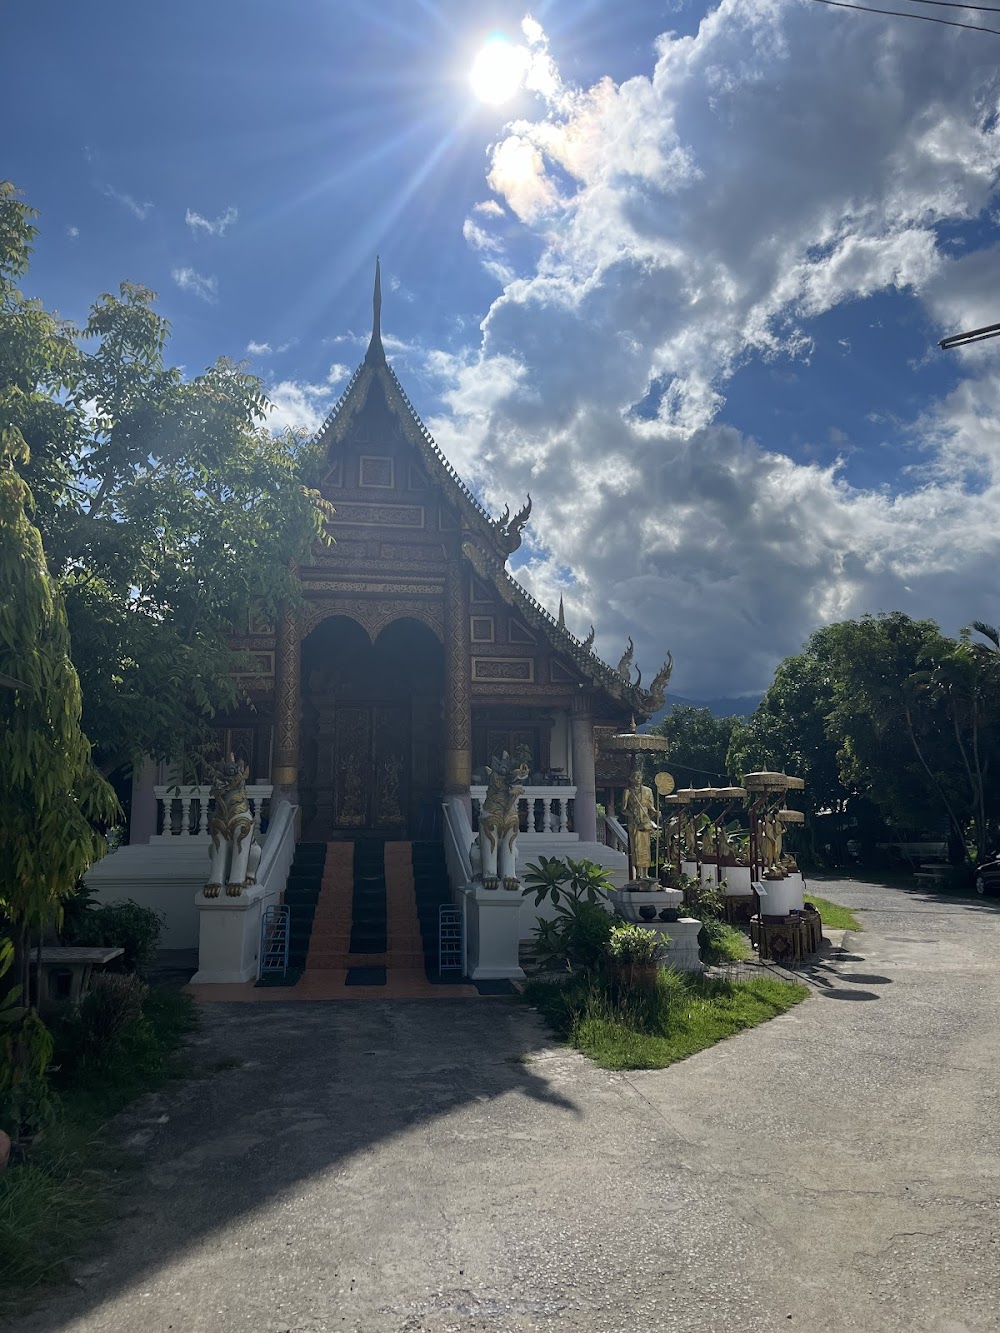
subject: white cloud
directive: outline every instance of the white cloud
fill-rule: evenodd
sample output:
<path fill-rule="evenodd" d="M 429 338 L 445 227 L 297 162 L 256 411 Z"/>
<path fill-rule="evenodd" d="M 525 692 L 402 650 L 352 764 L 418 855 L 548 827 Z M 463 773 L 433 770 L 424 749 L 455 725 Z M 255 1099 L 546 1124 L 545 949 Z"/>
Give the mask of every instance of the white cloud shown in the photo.
<path fill-rule="evenodd" d="M 104 190 L 105 196 L 114 200 L 126 207 L 139 221 L 145 221 L 155 206 L 151 201 L 140 202 L 132 194 L 120 192 L 111 185 L 107 185 Z"/>
<path fill-rule="evenodd" d="M 217 294 L 218 282 L 215 276 L 199 274 L 194 268 L 188 266 L 174 268 L 171 275 L 173 280 L 179 288 L 192 293 L 208 303 L 215 303 L 218 299 Z"/>
<path fill-rule="evenodd" d="M 80 234 L 80 231 L 78 227 L 74 225 L 68 225 L 65 230 L 66 235 L 69 239 L 74 240 L 78 238 Z"/>
<path fill-rule="evenodd" d="M 259 343 L 252 340 L 247 344 L 246 351 L 252 356 L 266 356 L 271 355 L 273 349 L 270 344 L 265 342 Z"/>
<path fill-rule="evenodd" d="M 598 647 L 614 662 L 631 633 L 648 680 L 669 645 L 675 651 L 677 688 L 685 694 L 734 694 L 763 688 L 775 664 L 821 622 L 900 605 L 955 628 L 965 620 L 1000 616 L 994 570 L 1000 554 L 1000 375 L 981 348 L 962 355 L 963 385 L 904 429 L 888 421 L 873 375 L 871 410 L 918 467 L 871 491 L 850 486 L 837 466 L 804 464 L 723 424 L 726 382 L 749 358 L 808 358 L 811 320 L 826 311 L 885 290 L 907 291 L 949 332 L 995 320 L 995 253 L 939 245 L 936 224 L 974 219 L 990 206 L 1000 165 L 1000 73 L 984 43 L 943 41 L 935 29 L 835 14 L 788 0 L 723 0 L 691 36 L 662 35 L 650 74 L 578 90 L 563 84 L 554 68 L 544 90 L 545 115 L 511 124 L 492 148 L 487 182 L 520 223 L 506 240 L 531 237 L 541 257 L 525 277 L 510 276 L 484 322 L 481 348 L 465 358 L 434 356 L 428 367 L 443 378 L 445 410 L 430 426 L 452 460 L 498 506 L 532 491 L 536 541 L 518 577 L 553 606 L 563 590 L 570 627 L 598 626 Z M 488 233 L 469 219 L 466 240 L 482 252 Z M 530 19 L 525 38 L 547 52 L 540 26 Z"/>
<path fill-rule="evenodd" d="M 290 379 L 283 380 L 268 388 L 267 395 L 272 407 L 268 422 L 271 430 L 276 433 L 285 429 L 292 429 L 312 435 L 316 433 L 339 397 L 351 372 L 348 366 L 335 362 L 330 367 L 324 381 L 318 384 Z"/>
<path fill-rule="evenodd" d="M 504 217 L 504 209 L 496 200 L 490 199 L 475 203 L 472 210 L 485 216 Z"/>
<path fill-rule="evenodd" d="M 238 210 L 230 205 L 220 216 L 213 220 L 207 219 L 190 208 L 186 209 L 185 220 L 193 234 L 197 235 L 198 231 L 202 231 L 208 235 L 221 237 L 238 218 Z"/>

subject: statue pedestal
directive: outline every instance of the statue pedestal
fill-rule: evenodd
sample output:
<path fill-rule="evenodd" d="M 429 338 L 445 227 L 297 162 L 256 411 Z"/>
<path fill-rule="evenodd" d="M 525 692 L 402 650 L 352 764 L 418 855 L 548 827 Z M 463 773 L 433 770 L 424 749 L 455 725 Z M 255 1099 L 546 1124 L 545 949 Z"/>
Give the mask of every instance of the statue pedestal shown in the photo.
<path fill-rule="evenodd" d="M 608 891 L 608 898 L 617 916 L 628 921 L 643 924 L 652 924 L 663 910 L 676 911 L 680 909 L 683 899 L 683 891 L 658 887 L 650 891 L 642 891 L 632 884 L 627 884 L 623 889 Z M 646 918 L 641 913 L 641 909 L 646 909 Z M 664 927 L 668 931 L 673 922 Z M 650 917 L 648 909 L 653 909 Z"/>
<path fill-rule="evenodd" d="M 648 923 L 640 921 L 639 924 L 668 938 L 669 942 L 664 946 L 663 967 L 690 972 L 701 972 L 705 969 L 700 957 L 698 938 L 702 925 L 699 919 L 682 916 L 678 921 L 663 923 L 659 921 Z"/>
<path fill-rule="evenodd" d="M 218 898 L 206 898 L 202 890 L 194 896 L 199 918 L 199 969 L 192 979 L 192 984 L 211 983 L 245 982 L 257 978 L 262 916 L 265 907 L 278 900 L 277 893 L 258 884 L 245 888 L 239 897 L 227 897 L 223 888 Z"/>
<path fill-rule="evenodd" d="M 524 973 L 519 964 L 520 910 L 524 900 L 520 890 L 512 891 L 504 889 L 488 890 L 479 882 L 462 889 L 466 903 L 467 950 L 469 963 L 469 977 L 474 980 L 524 979 Z"/>

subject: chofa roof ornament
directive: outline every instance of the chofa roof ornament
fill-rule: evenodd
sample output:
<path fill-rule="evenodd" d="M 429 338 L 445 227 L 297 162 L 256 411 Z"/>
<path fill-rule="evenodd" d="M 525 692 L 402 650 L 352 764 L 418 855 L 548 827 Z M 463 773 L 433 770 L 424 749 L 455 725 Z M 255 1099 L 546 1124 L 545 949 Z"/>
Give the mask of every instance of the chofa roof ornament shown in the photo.
<path fill-rule="evenodd" d="M 532 508 L 532 501 L 529 493 L 526 504 L 511 518 L 509 505 L 505 505 L 504 513 L 496 522 L 500 543 L 509 555 L 516 551 L 522 543 L 522 531 L 530 516 Z"/>

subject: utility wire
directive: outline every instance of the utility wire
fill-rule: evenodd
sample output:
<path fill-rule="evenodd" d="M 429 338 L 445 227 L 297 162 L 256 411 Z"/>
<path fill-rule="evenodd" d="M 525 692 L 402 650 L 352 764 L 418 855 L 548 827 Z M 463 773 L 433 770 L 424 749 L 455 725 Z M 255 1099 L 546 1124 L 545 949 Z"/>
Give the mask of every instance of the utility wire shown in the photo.
<path fill-rule="evenodd" d="M 851 3 L 846 0 L 813 0 L 813 2 L 832 6 L 884 15 L 900 17 L 920 21 L 924 21 L 976 31 L 1000 36 L 1000 29 L 993 29 L 957 21 L 943 19 L 932 16 L 904 11 L 898 11 Z"/>
<path fill-rule="evenodd" d="M 911 0 L 912 3 L 918 3 L 965 10 L 973 10 L 983 12 L 1000 13 L 1000 7 L 974 4 L 963 4 L 958 2 L 958 0 Z"/>

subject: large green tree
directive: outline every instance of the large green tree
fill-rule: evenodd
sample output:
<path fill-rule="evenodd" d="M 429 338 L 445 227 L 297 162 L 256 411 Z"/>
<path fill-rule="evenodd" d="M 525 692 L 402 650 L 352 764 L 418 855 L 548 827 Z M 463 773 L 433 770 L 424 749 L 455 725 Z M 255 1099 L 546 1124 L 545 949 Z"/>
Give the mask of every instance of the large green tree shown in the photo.
<path fill-rule="evenodd" d="M 948 828 L 953 845 L 963 853 L 991 851 L 1000 805 L 991 777 L 1000 762 L 1000 652 L 973 642 L 967 632 L 957 639 L 943 635 L 935 623 L 895 612 L 838 623 L 814 632 L 802 653 L 779 664 L 773 683 L 753 716 L 734 732 L 728 760 L 736 772 L 759 767 L 783 768 L 807 778 L 806 798 L 813 811 L 857 812 L 861 799 L 876 807 L 890 825 L 904 832 Z"/>
<path fill-rule="evenodd" d="M 726 782 L 728 773 L 727 754 L 732 733 L 739 720 L 735 717 L 716 717 L 709 709 L 690 705 L 674 704 L 670 711 L 652 728 L 653 732 L 666 738 L 671 744 L 666 756 L 666 766 L 675 777 L 679 786 L 689 785 L 702 786 Z"/>
<path fill-rule="evenodd" d="M 27 994 L 27 937 L 30 929 L 42 930 L 85 871 L 105 850 L 99 824 L 113 819 L 118 806 L 112 790 L 92 766 L 90 744 L 82 728 L 80 684 L 70 656 L 70 641 L 63 602 L 49 575 L 38 530 L 30 520 L 31 496 L 14 463 L 26 461 L 26 448 L 16 429 L 0 429 L 0 632 L 0 673 L 13 683 L 0 689 L 0 915 L 13 935 L 18 963 L 14 976 Z"/>
<path fill-rule="evenodd" d="M 208 740 L 212 716 L 241 706 L 234 672 L 245 665 L 229 647 L 229 638 L 247 627 L 248 619 L 275 620 L 281 603 L 298 595 L 293 568 L 325 534 L 326 509 L 314 488 L 320 463 L 315 446 L 290 432 L 276 437 L 265 425 L 268 407 L 260 381 L 224 358 L 191 380 L 165 360 L 170 327 L 154 307 L 155 293 L 131 282 L 97 300 L 81 331 L 56 320 L 18 290 L 35 232 L 31 216 L 9 185 L 0 191 L 0 318 L 0 421 L 17 426 L 31 453 L 19 464 L 35 495 L 37 519 L 51 571 L 65 598 L 73 649 L 83 691 L 83 719 L 102 772 L 109 773 L 142 754 L 175 760 L 198 755 Z"/>

